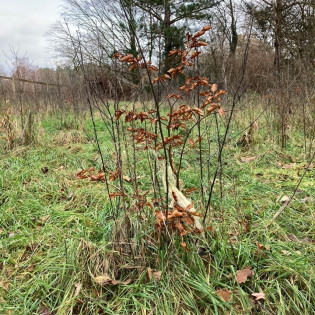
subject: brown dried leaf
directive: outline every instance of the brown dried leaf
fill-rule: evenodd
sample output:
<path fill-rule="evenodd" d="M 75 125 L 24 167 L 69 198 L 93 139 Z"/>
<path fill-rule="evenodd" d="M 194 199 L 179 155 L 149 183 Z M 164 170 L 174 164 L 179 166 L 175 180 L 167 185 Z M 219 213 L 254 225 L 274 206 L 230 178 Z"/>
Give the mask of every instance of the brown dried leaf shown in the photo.
<path fill-rule="evenodd" d="M 125 196 L 127 196 L 123 193 L 119 192 L 115 192 L 113 193 L 109 193 L 109 197 L 112 199 L 116 197 Z"/>
<path fill-rule="evenodd" d="M 289 164 L 284 164 L 282 167 L 282 169 L 291 169 L 295 167 L 296 165 L 296 163 L 287 163 Z"/>
<path fill-rule="evenodd" d="M 237 270 L 235 278 L 235 282 L 236 281 L 239 283 L 245 283 L 249 277 L 253 277 L 254 273 L 250 268 L 246 268 L 242 270 Z"/>
<path fill-rule="evenodd" d="M 254 298 L 255 296 L 255 299 L 256 301 L 261 300 L 265 300 L 265 293 L 263 292 L 258 292 L 260 293 L 255 293 L 251 294 Z"/>
<path fill-rule="evenodd" d="M 203 31 L 205 32 L 211 29 L 212 27 L 209 25 L 207 25 L 203 27 L 202 30 Z"/>
<path fill-rule="evenodd" d="M 131 283 L 131 279 L 127 279 L 126 281 L 123 281 L 112 279 L 106 274 L 105 275 L 96 277 L 94 277 L 94 280 L 97 284 L 102 285 L 127 285 Z"/>
<path fill-rule="evenodd" d="M 162 78 L 171 80 L 171 78 L 168 74 L 164 74 L 160 77 Z"/>
<path fill-rule="evenodd" d="M 115 120 L 118 120 L 125 111 L 121 110 L 116 110 L 115 113 Z"/>
<path fill-rule="evenodd" d="M 281 205 L 282 204 L 288 203 L 290 199 L 291 198 L 285 195 L 281 198 L 280 203 L 281 201 Z"/>
<path fill-rule="evenodd" d="M 223 108 L 219 108 L 221 109 L 218 109 L 218 112 L 221 117 L 223 117 L 225 112 L 224 113 L 224 109 Z"/>
<path fill-rule="evenodd" d="M 190 57 L 190 59 L 194 59 L 195 58 L 202 53 L 199 51 L 200 52 L 197 51 L 193 53 Z"/>
<path fill-rule="evenodd" d="M 245 163 L 248 163 L 256 159 L 256 156 L 252 156 L 250 157 L 241 157 L 241 162 L 243 163 L 247 162 Z"/>
<path fill-rule="evenodd" d="M 9 288 L 9 283 L 1 280 L 0 283 L 0 288 L 2 288 L 6 290 L 10 289 Z"/>
<path fill-rule="evenodd" d="M 155 280 L 156 281 L 160 281 L 161 279 L 162 271 L 156 271 L 158 272 L 153 272 L 153 276 Z"/>
<path fill-rule="evenodd" d="M 129 183 L 133 180 L 128 176 L 126 175 L 123 175 L 123 180 L 124 180 Z"/>
<path fill-rule="evenodd" d="M 198 32 L 193 35 L 193 37 L 194 39 L 199 37 L 203 35 L 204 35 L 205 31 L 202 30 Z"/>
<path fill-rule="evenodd" d="M 154 84 L 161 79 L 159 78 L 161 77 L 157 77 L 152 80 L 152 84 Z"/>
<path fill-rule="evenodd" d="M 193 45 L 191 46 L 193 47 L 198 47 L 207 46 L 209 45 L 205 42 L 201 41 Z"/>
<path fill-rule="evenodd" d="M 50 215 L 46 215 L 48 216 L 41 217 L 40 220 L 41 223 L 44 224 L 47 222 L 50 217 Z"/>
<path fill-rule="evenodd" d="M 221 289 L 217 291 L 216 290 L 216 294 L 226 302 L 229 302 L 231 298 L 232 292 L 225 288 L 226 289 Z"/>
<path fill-rule="evenodd" d="M 147 269 L 148 280 L 151 281 L 152 279 L 153 274 L 152 273 L 152 269 L 150 268 Z"/>
<path fill-rule="evenodd" d="M 46 305 L 41 305 L 41 306 L 38 312 L 39 315 L 52 315 L 52 314 L 48 308 L 49 307 L 44 306 Z"/>
<path fill-rule="evenodd" d="M 122 59 L 119 59 L 120 62 L 124 62 L 134 58 L 133 54 L 130 54 L 126 55 L 127 56 L 120 58 Z"/>
<path fill-rule="evenodd" d="M 204 116 L 204 115 L 203 111 L 199 108 L 195 107 L 196 108 L 192 108 L 192 111 L 200 116 Z"/>
<path fill-rule="evenodd" d="M 79 294 L 82 287 L 82 284 L 80 283 L 75 283 L 75 288 L 76 288 L 75 292 L 74 297 L 77 297 Z"/>
<path fill-rule="evenodd" d="M 212 84 L 211 89 L 212 93 L 213 92 L 217 91 L 218 87 L 218 85 L 216 84 Z"/>

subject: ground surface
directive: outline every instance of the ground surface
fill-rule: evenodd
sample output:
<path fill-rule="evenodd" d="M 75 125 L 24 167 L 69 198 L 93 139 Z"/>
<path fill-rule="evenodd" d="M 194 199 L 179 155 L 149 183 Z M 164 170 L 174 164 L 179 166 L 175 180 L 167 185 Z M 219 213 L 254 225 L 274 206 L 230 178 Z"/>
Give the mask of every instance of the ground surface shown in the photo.
<path fill-rule="evenodd" d="M 130 284 L 101 285 L 94 280 L 106 269 L 111 274 L 106 255 L 114 255 L 109 250 L 113 226 L 103 183 L 78 180 L 75 175 L 79 170 L 99 166 L 97 150 L 92 137 L 91 123 L 87 120 L 83 128 L 65 130 L 59 126 L 57 118 L 48 116 L 42 122 L 41 137 L 36 145 L 15 148 L 11 151 L 1 150 L 0 169 L 0 314 L 124 314 L 228 314 L 314 314 L 314 168 L 307 172 L 292 202 L 274 223 L 271 219 L 281 206 L 281 199 L 285 196 L 290 197 L 305 168 L 306 161 L 299 133 L 293 134 L 285 151 L 268 138 L 268 130 L 262 126 L 256 140 L 245 152 L 231 144 L 224 157 L 223 200 L 216 189 L 211 212 L 211 230 L 204 241 L 203 252 L 194 251 L 194 242 L 187 241 L 189 252 L 178 246 L 167 256 L 156 244 L 150 248 L 152 257 L 141 259 L 142 266 L 115 266 L 121 271 L 121 281 L 131 280 Z M 185 188 L 198 187 L 198 176 L 194 171 L 193 163 L 187 163 L 182 176 Z M 244 283 L 235 282 L 236 272 L 250 266 L 255 274 Z M 227 303 L 217 295 L 224 288 L 231 298 Z M 265 298 L 255 302 L 251 293 L 265 292 Z M 106 149 L 106 162 L 111 163 L 110 150 Z M 106 146 L 106 137 L 100 129 L 102 144 Z M 143 168 L 141 175 L 146 186 L 146 174 Z M 196 192 L 189 197 L 193 200 L 199 199 Z M 126 271 L 130 267 L 130 277 Z"/>

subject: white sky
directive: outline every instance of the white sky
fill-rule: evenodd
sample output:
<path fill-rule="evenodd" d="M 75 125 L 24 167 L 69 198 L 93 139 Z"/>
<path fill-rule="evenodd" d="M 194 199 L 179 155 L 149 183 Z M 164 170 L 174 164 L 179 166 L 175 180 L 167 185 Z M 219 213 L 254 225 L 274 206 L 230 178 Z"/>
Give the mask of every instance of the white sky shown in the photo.
<path fill-rule="evenodd" d="M 11 56 L 10 47 L 17 51 L 20 57 L 27 56 L 32 64 L 40 67 L 53 66 L 49 53 L 47 37 L 47 33 L 51 25 L 59 18 L 60 8 L 62 4 L 62 0 L 0 0 L 0 72 L 4 69 L 7 73 L 10 69 L 6 55 Z"/>

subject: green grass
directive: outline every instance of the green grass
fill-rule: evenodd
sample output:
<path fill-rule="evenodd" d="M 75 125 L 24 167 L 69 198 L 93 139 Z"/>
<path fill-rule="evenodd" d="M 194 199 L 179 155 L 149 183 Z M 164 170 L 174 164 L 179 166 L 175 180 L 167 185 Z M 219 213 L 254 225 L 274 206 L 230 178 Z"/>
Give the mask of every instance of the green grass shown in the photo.
<path fill-rule="evenodd" d="M 0 150 L 0 314 L 36 314 L 45 307 L 56 314 L 227 314 L 314 314 L 314 199 L 304 200 L 308 196 L 314 196 L 314 169 L 308 171 L 292 203 L 278 219 L 267 227 L 280 206 L 279 197 L 291 195 L 301 175 L 305 163 L 304 152 L 298 145 L 302 140 L 300 130 L 293 130 L 288 148 L 282 152 L 276 143 L 268 139 L 268 130 L 262 126 L 254 144 L 245 152 L 230 143 L 224 156 L 223 179 L 224 197 L 221 201 L 217 184 L 210 213 L 212 230 L 196 243 L 196 236 L 187 236 L 188 252 L 180 247 L 180 239 L 174 237 L 173 241 L 160 247 L 154 239 L 154 213 L 148 209 L 143 220 L 131 211 L 125 220 L 120 219 L 121 229 L 113 223 L 104 184 L 77 179 L 75 175 L 78 170 L 93 166 L 98 170 L 97 149 L 93 137 L 91 120 L 87 119 L 81 127 L 70 120 L 61 124 L 56 117 L 47 116 L 41 121 L 45 132 L 37 144 L 29 147 L 17 147 L 11 151 Z M 191 150 L 187 155 L 182 176 L 185 188 L 199 186 L 199 174 L 193 161 L 197 158 Z M 111 154 L 113 147 L 101 121 L 96 121 L 107 166 L 114 170 Z M 117 280 L 132 279 L 129 285 L 99 285 L 92 279 L 105 273 Z M 235 272 L 249 265 L 256 274 L 244 284 L 235 283 Z M 127 255 L 130 247 L 119 248 L 111 243 L 115 240 L 125 241 L 127 233 L 134 244 L 133 252 L 145 255 L 133 257 Z M 140 189 L 144 191 L 148 189 L 149 178 L 144 161 L 139 161 L 139 175 L 143 176 Z M 215 292 L 223 287 L 233 292 L 230 302 L 224 302 Z M 147 268 L 163 272 L 160 280 L 148 280 Z M 261 291 L 265 293 L 266 301 L 254 302 L 249 295 Z M 256 156 L 255 160 L 248 163 L 240 162 L 243 156 Z M 297 163 L 292 168 L 284 169 L 278 163 L 287 164 L 293 160 Z M 198 202 L 199 192 L 194 192 L 190 198 Z M 42 167 L 48 167 L 48 174 L 42 172 Z M 245 231 L 241 228 L 245 221 L 248 226 Z M 241 130 L 245 122 L 241 122 L 237 130 Z"/>

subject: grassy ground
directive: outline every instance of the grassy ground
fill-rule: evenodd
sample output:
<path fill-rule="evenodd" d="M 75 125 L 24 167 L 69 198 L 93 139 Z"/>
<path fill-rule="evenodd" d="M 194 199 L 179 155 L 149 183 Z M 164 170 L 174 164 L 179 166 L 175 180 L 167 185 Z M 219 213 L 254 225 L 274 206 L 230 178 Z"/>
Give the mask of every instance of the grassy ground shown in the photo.
<path fill-rule="evenodd" d="M 42 122 L 42 128 L 38 144 L 30 146 L 19 146 L 9 152 L 1 149 L 0 170 L 0 314 L 257 314 L 314 314 L 314 192 L 314 168 L 308 171 L 291 204 L 276 221 L 272 223 L 272 218 L 281 205 L 281 197 L 291 195 L 305 167 L 304 149 L 300 146 L 302 139 L 299 130 L 292 130 L 287 150 L 281 151 L 270 135 L 267 125 L 261 125 L 254 142 L 247 151 L 243 151 L 231 142 L 224 156 L 223 200 L 216 188 L 211 211 L 211 231 L 198 242 L 198 252 L 195 247 L 195 239 L 186 239 L 189 250 L 181 248 L 179 240 L 160 248 L 153 239 L 149 228 L 142 230 L 141 222 L 135 219 L 137 214 L 131 213 L 121 226 L 132 234 L 130 238 L 140 240 L 136 245 L 139 253 L 145 253 L 144 257 L 120 258 L 128 251 L 112 247 L 113 233 L 124 239 L 124 232 L 113 224 L 103 183 L 78 180 L 75 175 L 78 170 L 94 166 L 99 169 L 99 161 L 95 144 L 92 140 L 91 122 L 86 119 L 84 129 L 78 126 L 73 130 L 65 124 L 61 126 L 56 117 L 46 117 Z M 189 160 L 195 157 L 188 154 L 182 178 L 186 188 L 198 186 L 198 174 Z M 254 276 L 241 285 L 234 280 L 236 272 L 247 266 L 252 268 Z M 117 280 L 132 280 L 129 284 L 99 285 L 94 278 L 106 274 Z M 106 162 L 111 165 L 110 145 L 102 131 L 102 122 L 98 122 Z M 232 293 L 229 303 L 222 300 L 216 292 L 221 289 L 226 289 Z M 147 213 L 143 219 L 148 227 L 154 228 L 154 215 Z M 255 301 L 251 293 L 265 292 L 265 300 Z M 143 178 L 143 192 L 147 182 L 144 166 L 140 174 Z M 198 200 L 198 192 L 189 196 L 193 200 Z M 235 127 L 235 133 L 243 128 L 241 124 Z M 152 280 L 148 275 L 152 268 Z"/>

